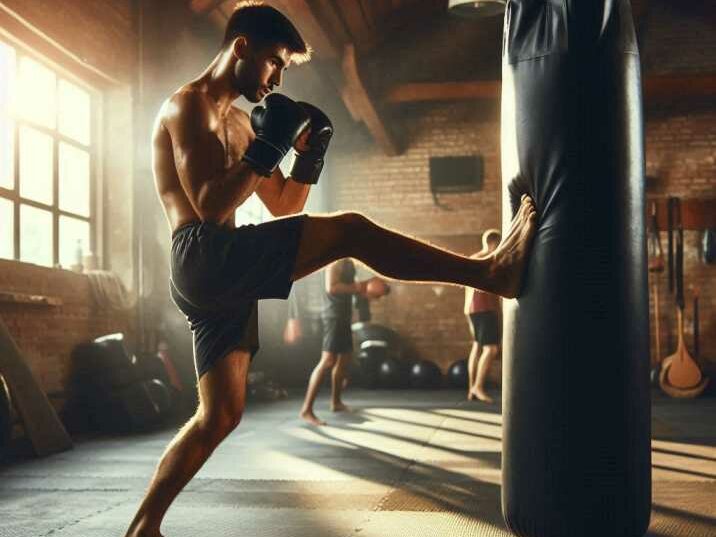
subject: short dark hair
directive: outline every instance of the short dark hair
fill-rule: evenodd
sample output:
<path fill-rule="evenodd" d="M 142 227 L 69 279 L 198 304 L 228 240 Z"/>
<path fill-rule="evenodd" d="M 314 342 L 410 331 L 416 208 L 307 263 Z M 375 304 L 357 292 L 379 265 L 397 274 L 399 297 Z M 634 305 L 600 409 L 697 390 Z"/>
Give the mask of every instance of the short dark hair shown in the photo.
<path fill-rule="evenodd" d="M 312 51 L 310 46 L 306 43 L 292 22 L 278 10 L 254 0 L 238 2 L 227 24 L 222 48 L 226 46 L 239 36 L 244 35 L 254 44 L 260 46 L 278 43 L 286 46 L 292 54 L 292 60 L 296 63 L 302 63 L 309 60 Z"/>

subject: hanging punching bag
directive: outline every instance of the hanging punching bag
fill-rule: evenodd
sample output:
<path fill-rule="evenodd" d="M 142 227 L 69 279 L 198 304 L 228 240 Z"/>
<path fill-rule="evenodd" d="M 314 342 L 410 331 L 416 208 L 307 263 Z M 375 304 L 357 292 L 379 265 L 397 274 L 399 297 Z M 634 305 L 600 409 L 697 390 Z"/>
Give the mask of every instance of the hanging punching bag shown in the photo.
<path fill-rule="evenodd" d="M 651 498 L 648 303 L 645 220 L 643 134 L 639 59 L 629 0 L 508 0 L 505 15 L 503 56 L 502 125 L 503 215 L 506 227 L 524 192 L 534 199 L 540 221 L 521 296 L 505 303 L 503 366 L 503 445 L 502 510 L 508 527 L 520 536 L 571 537 L 636 537 L 645 533 L 649 522 Z"/>

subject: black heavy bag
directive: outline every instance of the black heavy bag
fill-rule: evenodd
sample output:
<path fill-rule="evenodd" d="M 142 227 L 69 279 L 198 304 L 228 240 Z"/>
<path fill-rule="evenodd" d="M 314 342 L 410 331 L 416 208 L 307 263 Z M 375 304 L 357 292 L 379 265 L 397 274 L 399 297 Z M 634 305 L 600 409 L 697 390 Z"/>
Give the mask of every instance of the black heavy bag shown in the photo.
<path fill-rule="evenodd" d="M 533 197 L 540 220 L 520 299 L 506 301 L 504 326 L 502 510 L 508 527 L 520 536 L 579 537 L 641 536 L 648 528 L 651 498 L 647 258 L 645 237 L 644 160 L 639 58 L 629 0 L 508 0 L 505 14 L 502 107 L 503 224 L 506 228 L 523 192 Z"/>

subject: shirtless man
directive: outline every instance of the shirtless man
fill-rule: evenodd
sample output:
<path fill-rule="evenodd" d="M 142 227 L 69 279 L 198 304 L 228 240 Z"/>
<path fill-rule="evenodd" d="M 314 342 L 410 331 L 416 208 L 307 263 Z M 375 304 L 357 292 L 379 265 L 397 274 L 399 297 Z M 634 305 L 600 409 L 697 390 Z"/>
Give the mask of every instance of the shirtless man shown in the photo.
<path fill-rule="evenodd" d="M 247 372 L 252 357 L 258 348 L 256 305 L 258 299 L 287 297 L 293 282 L 345 256 L 356 258 L 387 278 L 415 281 L 449 283 L 486 289 L 504 296 L 516 296 L 535 228 L 535 211 L 531 200 L 524 196 L 509 235 L 489 258 L 472 260 L 378 226 L 361 214 L 350 212 L 319 216 L 301 214 L 311 185 L 317 183 L 333 129 L 328 118 L 317 108 L 270 92 L 281 83 L 287 66 L 308 60 L 310 49 L 290 21 L 275 9 L 252 2 L 239 4 L 228 23 L 222 48 L 206 70 L 167 99 L 159 111 L 153 134 L 153 170 L 157 190 L 172 233 L 170 290 L 173 300 L 186 316 L 193 332 L 199 396 L 199 408 L 166 448 L 126 537 L 159 537 L 162 520 L 173 501 L 224 438 L 238 426 L 244 410 Z M 256 226 L 233 227 L 233 213 L 254 191 L 276 219 Z M 283 176 L 277 165 L 293 146 L 297 153 L 289 178 Z M 240 96 L 255 104 L 265 99 L 249 116 L 231 105 Z"/>

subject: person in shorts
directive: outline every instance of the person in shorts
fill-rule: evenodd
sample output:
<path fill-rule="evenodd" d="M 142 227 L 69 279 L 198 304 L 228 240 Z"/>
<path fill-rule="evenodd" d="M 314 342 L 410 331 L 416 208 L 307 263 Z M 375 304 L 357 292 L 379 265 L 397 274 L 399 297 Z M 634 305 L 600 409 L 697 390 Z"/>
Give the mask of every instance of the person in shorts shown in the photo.
<path fill-rule="evenodd" d="M 334 128 L 328 116 L 314 105 L 276 93 L 289 67 L 309 60 L 311 50 L 291 21 L 275 8 L 253 1 L 239 3 L 229 18 L 221 48 L 203 72 L 168 96 L 159 110 L 152 132 L 152 159 L 154 184 L 171 232 L 171 295 L 178 308 L 184 313 L 193 333 L 199 400 L 198 409 L 167 447 L 125 536 L 130 537 L 160 537 L 161 522 L 176 497 L 224 439 L 239 425 L 245 408 L 247 371 L 259 345 L 257 330 L 257 301 L 272 298 L 285 299 L 296 281 L 339 259 L 354 258 L 389 279 L 423 282 L 441 282 L 484 289 L 506 296 L 518 295 L 536 226 L 536 212 L 531 198 L 523 196 L 506 239 L 488 259 L 471 259 L 388 229 L 357 212 L 348 211 L 324 215 L 302 214 L 310 190 L 320 177 Z M 254 193 L 276 219 L 256 225 L 234 227 L 234 212 Z M 233 105 L 239 97 L 256 104 L 250 115 Z M 278 164 L 290 153 L 294 156 L 288 176 L 284 176 Z"/>
<path fill-rule="evenodd" d="M 498 355 L 500 350 L 499 316 L 500 304 L 500 298 L 495 294 L 473 288 L 465 287 L 465 297 L 464 312 L 467 318 L 471 333 L 474 339 L 468 359 L 468 400 L 476 399 L 489 403 L 493 402 L 492 398 L 486 392 L 485 385 L 490 366 Z M 491 229 L 484 232 L 482 236 L 483 249 L 471 256 L 477 258 L 489 256 L 497 247 L 500 243 L 501 238 L 499 230 Z"/>

